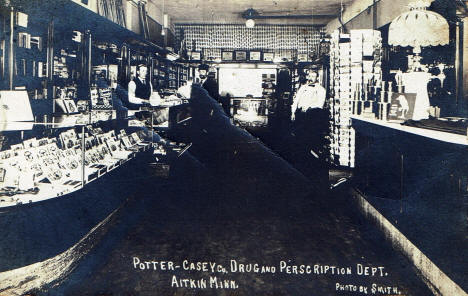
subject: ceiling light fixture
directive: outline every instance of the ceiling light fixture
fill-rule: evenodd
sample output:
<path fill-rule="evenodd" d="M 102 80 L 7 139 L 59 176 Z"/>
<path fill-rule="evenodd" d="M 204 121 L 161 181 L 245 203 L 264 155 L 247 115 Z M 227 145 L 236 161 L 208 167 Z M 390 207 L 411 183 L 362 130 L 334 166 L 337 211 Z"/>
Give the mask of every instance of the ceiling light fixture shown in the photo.
<path fill-rule="evenodd" d="M 242 13 L 242 17 L 246 19 L 246 20 L 245 24 L 247 28 L 252 28 L 255 26 L 255 22 L 253 18 L 259 15 L 258 11 L 257 11 L 252 8 L 250 8 L 248 9 Z"/>
<path fill-rule="evenodd" d="M 449 26 L 447 20 L 439 14 L 433 11 L 428 10 L 433 0 L 417 0 L 408 5 L 409 11 L 403 13 L 393 20 L 389 27 L 388 40 L 388 44 L 396 46 L 400 46 L 404 47 L 408 46 L 413 47 L 413 58 L 409 59 L 408 72 L 400 74 L 402 84 L 405 88 L 405 92 L 412 93 L 417 93 L 416 97 L 412 119 L 417 120 L 425 119 L 429 118 L 428 110 L 430 106 L 429 96 L 427 90 L 427 85 L 432 75 L 424 71 L 425 66 L 421 65 L 421 47 L 436 46 L 445 45 L 449 44 Z"/>
<path fill-rule="evenodd" d="M 403 13 L 392 21 L 389 28 L 388 43 L 395 46 L 408 46 L 413 47 L 413 53 L 415 54 L 414 61 L 413 70 L 420 71 L 421 47 L 444 45 L 449 44 L 449 26 L 447 20 L 442 16 L 435 12 L 427 10 L 433 0 L 418 0 L 408 5 L 410 10 Z"/>

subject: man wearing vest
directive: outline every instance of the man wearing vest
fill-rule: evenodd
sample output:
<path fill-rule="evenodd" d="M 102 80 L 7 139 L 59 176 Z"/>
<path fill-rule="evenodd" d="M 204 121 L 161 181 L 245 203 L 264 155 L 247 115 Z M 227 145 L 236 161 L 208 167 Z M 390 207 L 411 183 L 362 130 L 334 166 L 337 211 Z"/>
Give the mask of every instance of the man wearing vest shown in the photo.
<path fill-rule="evenodd" d="M 159 105 L 160 98 L 156 98 L 159 97 L 153 93 L 153 88 L 151 82 L 147 78 L 147 74 L 148 70 L 145 64 L 138 65 L 136 70 L 137 76 L 133 80 L 129 82 L 128 87 L 128 99 L 129 103 L 142 106 L 145 105 Z"/>
<path fill-rule="evenodd" d="M 148 70 L 146 65 L 141 64 L 137 66 L 136 72 L 137 76 L 133 80 L 129 82 L 128 87 L 128 101 L 137 108 L 144 106 L 157 106 L 161 104 L 161 99 L 157 92 L 153 92 L 153 88 L 151 83 L 149 79 L 147 79 L 147 74 Z M 164 122 L 168 120 L 169 116 L 169 112 L 167 108 L 158 109 L 157 108 L 152 111 L 153 115 L 153 120 L 155 124 L 159 124 Z"/>

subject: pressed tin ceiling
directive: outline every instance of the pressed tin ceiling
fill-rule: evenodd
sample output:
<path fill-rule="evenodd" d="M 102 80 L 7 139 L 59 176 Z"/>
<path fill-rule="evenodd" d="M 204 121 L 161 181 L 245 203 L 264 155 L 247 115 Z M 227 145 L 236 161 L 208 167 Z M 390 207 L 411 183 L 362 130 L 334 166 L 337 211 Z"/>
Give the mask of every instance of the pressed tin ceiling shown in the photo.
<path fill-rule="evenodd" d="M 158 7 L 171 17 L 173 23 L 242 23 L 246 21 L 240 16 L 247 8 L 253 8 L 263 15 L 328 15 L 323 17 L 292 19 L 272 19 L 254 20 L 259 24 L 316 24 L 320 25 L 328 23 L 335 16 L 340 14 L 341 2 L 345 7 L 353 0 L 157 0 L 152 0 Z"/>

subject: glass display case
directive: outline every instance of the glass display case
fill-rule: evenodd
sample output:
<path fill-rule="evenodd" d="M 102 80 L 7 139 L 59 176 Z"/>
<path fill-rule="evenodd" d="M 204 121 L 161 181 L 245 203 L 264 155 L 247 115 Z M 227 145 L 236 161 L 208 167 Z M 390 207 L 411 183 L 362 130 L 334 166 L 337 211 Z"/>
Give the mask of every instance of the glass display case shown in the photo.
<path fill-rule="evenodd" d="M 63 128 L 56 124 L 35 124 L 30 130 L 12 131 L 7 131 L 3 133 L 6 139 L 0 152 L 0 208 L 20 205 L 26 203 L 34 203 L 70 194 L 81 189 L 91 182 L 98 179 L 105 174 L 117 168 L 122 164 L 133 158 L 140 152 L 147 150 L 151 146 L 151 142 L 145 142 L 143 130 L 128 133 L 123 129 L 118 130 L 110 129 L 106 131 L 99 125 L 85 125 Z"/>
<path fill-rule="evenodd" d="M 266 126 L 268 123 L 268 111 L 269 99 L 263 98 L 245 97 L 247 98 L 232 98 L 230 111 L 232 116 L 237 123 L 242 126 Z"/>

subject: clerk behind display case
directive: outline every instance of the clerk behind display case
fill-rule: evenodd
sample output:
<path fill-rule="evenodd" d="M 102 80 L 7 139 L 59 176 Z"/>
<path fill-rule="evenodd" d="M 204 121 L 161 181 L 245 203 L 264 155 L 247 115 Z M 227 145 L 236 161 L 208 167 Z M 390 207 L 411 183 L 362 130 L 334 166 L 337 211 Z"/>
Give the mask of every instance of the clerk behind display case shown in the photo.
<path fill-rule="evenodd" d="M 128 87 L 128 99 L 129 105 L 134 108 L 129 109 L 140 109 L 140 107 L 158 107 L 161 103 L 161 98 L 158 93 L 154 91 L 151 83 L 147 76 L 148 72 L 147 66 L 143 64 L 137 66 L 136 72 L 136 76 L 133 80 L 129 82 Z M 153 117 L 153 122 L 156 124 L 160 124 L 167 121 L 169 116 L 169 112 L 168 108 L 153 108 L 152 112 L 154 116 Z M 149 117 L 149 115 L 141 114 L 143 118 Z"/>
<path fill-rule="evenodd" d="M 153 92 L 153 87 L 150 81 L 147 76 L 148 70 L 146 65 L 141 64 L 137 66 L 136 72 L 136 76 L 133 80 L 129 82 L 128 87 L 128 99 L 129 103 L 136 105 L 139 107 L 146 106 L 156 106 L 160 104 L 161 99 L 157 92 Z"/>

